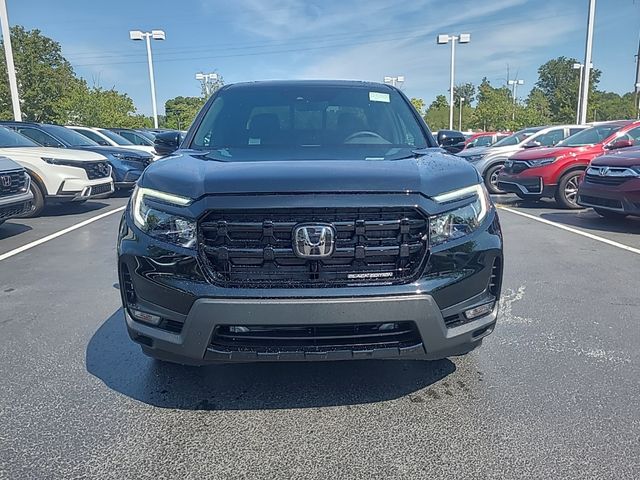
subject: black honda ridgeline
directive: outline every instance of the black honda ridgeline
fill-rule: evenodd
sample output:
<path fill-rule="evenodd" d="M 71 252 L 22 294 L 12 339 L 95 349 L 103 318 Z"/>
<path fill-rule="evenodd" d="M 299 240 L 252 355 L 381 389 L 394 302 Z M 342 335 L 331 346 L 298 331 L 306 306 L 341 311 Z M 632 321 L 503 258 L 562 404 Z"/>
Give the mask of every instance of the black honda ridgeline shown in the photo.
<path fill-rule="evenodd" d="M 474 166 L 439 149 L 428 128 L 402 92 L 390 86 L 376 83 L 336 81 L 286 81 L 236 84 L 223 87 L 207 102 L 179 147 L 174 133 L 159 135 L 155 148 L 176 152 L 150 165 L 141 177 L 121 222 L 118 244 L 118 270 L 129 336 L 150 356 L 162 360 L 194 365 L 225 361 L 284 361 L 398 358 L 436 359 L 471 352 L 495 328 L 502 277 L 502 236 L 496 211 Z"/>

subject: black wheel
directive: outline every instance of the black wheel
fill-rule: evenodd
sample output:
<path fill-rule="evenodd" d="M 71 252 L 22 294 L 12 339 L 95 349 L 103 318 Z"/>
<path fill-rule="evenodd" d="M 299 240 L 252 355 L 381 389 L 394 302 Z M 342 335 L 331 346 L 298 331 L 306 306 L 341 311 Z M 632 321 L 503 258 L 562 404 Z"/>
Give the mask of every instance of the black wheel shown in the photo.
<path fill-rule="evenodd" d="M 491 194 L 495 194 L 506 193 L 498 188 L 498 176 L 500 171 L 503 167 L 503 164 L 497 164 L 492 166 L 487 169 L 484 175 L 484 181 L 487 189 Z"/>
<path fill-rule="evenodd" d="M 33 195 L 32 204 L 32 209 L 17 216 L 19 218 L 31 218 L 39 216 L 44 208 L 45 204 L 44 194 L 41 189 L 36 182 L 32 178 L 30 189 Z"/>
<path fill-rule="evenodd" d="M 562 176 L 559 182 L 555 195 L 555 200 L 560 207 L 570 209 L 578 209 L 582 208 L 577 204 L 579 180 L 583 173 L 582 171 L 571 171 Z"/>
<path fill-rule="evenodd" d="M 521 193 L 516 193 L 516 196 L 525 201 L 529 201 L 534 202 L 541 200 L 542 196 L 536 195 L 535 196 L 529 195 L 525 195 Z"/>
<path fill-rule="evenodd" d="M 594 208 L 595 212 L 599 215 L 603 217 L 608 219 L 617 220 L 623 219 L 628 216 L 627 215 L 627 214 L 598 208 Z"/>

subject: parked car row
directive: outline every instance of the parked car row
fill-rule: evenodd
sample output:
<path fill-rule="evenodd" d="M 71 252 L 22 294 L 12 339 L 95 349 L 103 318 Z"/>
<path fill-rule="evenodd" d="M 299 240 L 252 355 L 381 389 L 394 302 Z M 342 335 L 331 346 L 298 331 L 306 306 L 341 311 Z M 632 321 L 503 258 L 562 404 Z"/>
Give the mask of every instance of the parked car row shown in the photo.
<path fill-rule="evenodd" d="M 135 144 L 111 130 L 85 127 L 68 127 L 30 122 L 2 121 L 0 125 L 0 224 L 12 217 L 37 217 L 48 204 L 72 202 L 82 203 L 88 200 L 108 197 L 117 189 L 131 189 L 146 167 L 165 153 L 155 153 L 153 140 L 159 132 L 126 130 L 127 134 L 145 144 Z M 180 134 L 176 133 L 179 142 Z"/>
<path fill-rule="evenodd" d="M 640 121 L 622 120 L 586 125 L 563 125 L 527 128 L 513 134 L 486 148 L 475 147 L 459 152 L 459 156 L 471 162 L 483 177 L 488 190 L 494 194 L 510 192 L 523 199 L 534 200 L 552 197 L 561 208 L 593 207 L 597 213 L 609 217 L 620 217 L 640 214 L 640 149 L 621 150 L 635 145 L 640 146 Z"/>

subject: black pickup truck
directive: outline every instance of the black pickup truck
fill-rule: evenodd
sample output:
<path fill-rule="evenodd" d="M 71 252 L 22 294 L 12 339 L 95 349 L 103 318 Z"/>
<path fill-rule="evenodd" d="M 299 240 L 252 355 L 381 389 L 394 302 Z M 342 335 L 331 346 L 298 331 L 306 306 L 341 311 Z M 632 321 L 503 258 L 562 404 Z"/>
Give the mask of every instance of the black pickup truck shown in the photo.
<path fill-rule="evenodd" d="M 171 154 L 149 166 L 141 177 L 121 221 L 118 243 L 118 269 L 126 322 L 130 337 L 152 358 L 198 366 L 212 362 L 330 360 L 374 358 L 433 359 L 464 354 L 478 346 L 496 325 L 503 267 L 502 238 L 497 213 L 474 166 L 441 150 L 428 128 L 402 92 L 386 84 L 345 81 L 278 81 L 236 84 L 223 87 L 205 104 L 182 143 L 175 134 L 159 134 L 155 150 Z"/>

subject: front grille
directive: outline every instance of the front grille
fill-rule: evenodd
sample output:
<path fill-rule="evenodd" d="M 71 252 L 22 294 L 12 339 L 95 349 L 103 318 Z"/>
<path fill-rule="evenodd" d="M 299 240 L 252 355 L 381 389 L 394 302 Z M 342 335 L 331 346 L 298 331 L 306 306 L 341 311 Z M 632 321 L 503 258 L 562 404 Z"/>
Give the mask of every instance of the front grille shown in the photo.
<path fill-rule="evenodd" d="M 97 185 L 91 187 L 91 195 L 97 195 L 107 193 L 111 191 L 111 186 L 110 182 L 105 184 Z"/>
<path fill-rule="evenodd" d="M 271 353 L 286 352 L 321 352 L 343 350 L 369 350 L 385 348 L 406 348 L 421 344 L 421 337 L 414 322 L 397 322 L 356 324 L 314 325 L 258 325 L 236 326 L 225 325 L 217 326 L 211 339 L 210 348 L 218 351 Z"/>
<path fill-rule="evenodd" d="M 506 167 L 508 166 L 503 167 L 503 172 L 509 174 L 517 174 L 522 172 L 528 169 L 529 167 L 526 163 L 521 161 L 517 162 L 513 161 L 510 166 Z"/>
<path fill-rule="evenodd" d="M 86 171 L 88 179 L 91 180 L 108 177 L 111 172 L 111 168 L 107 162 L 82 162 L 82 167 Z"/>
<path fill-rule="evenodd" d="M 587 174 L 585 177 L 585 181 L 588 183 L 602 185 L 618 186 L 632 179 L 631 177 L 600 176 Z"/>
<path fill-rule="evenodd" d="M 31 208 L 31 203 L 29 202 L 25 204 L 20 204 L 15 206 L 5 207 L 0 207 L 0 220 L 7 219 L 21 214 L 27 211 Z"/>
<path fill-rule="evenodd" d="M 26 186 L 27 178 L 23 170 L 14 170 L 16 171 L 0 172 L 0 197 L 12 195 L 23 192 Z M 8 176 L 9 180 L 5 180 Z M 4 184 L 8 182 L 8 185 Z"/>
<path fill-rule="evenodd" d="M 427 258 L 428 222 L 418 210 L 411 208 L 316 208 L 310 209 L 228 211 L 210 211 L 199 223 L 199 241 L 201 258 L 212 281 L 225 286 L 238 287 L 305 287 L 347 285 L 405 283 L 412 281 L 420 272 Z M 300 258 L 294 253 L 292 239 L 294 227 L 299 224 L 315 222 L 331 224 L 336 230 L 335 250 L 330 257 L 319 259 Z"/>
<path fill-rule="evenodd" d="M 603 198 L 584 195 L 580 195 L 579 202 L 590 205 L 606 207 L 618 209 L 622 209 L 623 207 L 621 201 Z"/>

